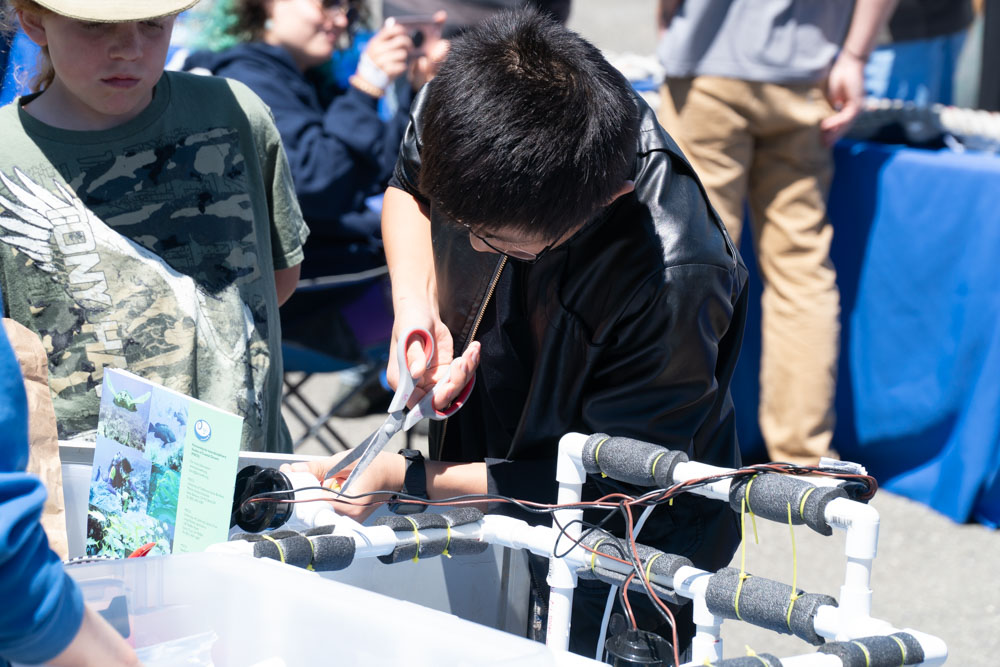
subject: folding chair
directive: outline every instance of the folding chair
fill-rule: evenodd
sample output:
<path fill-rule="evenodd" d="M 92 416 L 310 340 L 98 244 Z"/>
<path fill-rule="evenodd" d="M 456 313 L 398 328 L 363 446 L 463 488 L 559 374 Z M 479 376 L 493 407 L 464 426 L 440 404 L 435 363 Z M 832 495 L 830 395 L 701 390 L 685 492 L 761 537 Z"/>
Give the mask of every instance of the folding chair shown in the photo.
<path fill-rule="evenodd" d="M 282 400 L 283 408 L 307 430 L 293 442 L 293 450 L 314 437 L 330 454 L 349 448 L 358 443 L 348 443 L 334 428 L 331 421 L 352 397 L 377 380 L 386 366 L 393 320 L 389 295 L 388 268 L 381 267 L 353 274 L 304 279 L 299 282 L 295 293 L 281 309 L 285 389 Z M 324 410 L 318 396 L 309 395 L 306 386 L 316 373 L 342 372 L 349 369 L 359 369 L 362 381 Z"/>

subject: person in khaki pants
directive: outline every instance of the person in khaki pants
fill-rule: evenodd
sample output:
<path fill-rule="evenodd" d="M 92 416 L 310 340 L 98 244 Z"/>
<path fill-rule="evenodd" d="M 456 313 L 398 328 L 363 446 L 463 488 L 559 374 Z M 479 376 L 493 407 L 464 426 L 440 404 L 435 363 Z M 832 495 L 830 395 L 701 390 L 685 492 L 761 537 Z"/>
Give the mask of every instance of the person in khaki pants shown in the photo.
<path fill-rule="evenodd" d="M 739 245 L 743 221 L 744 200 L 748 200 L 754 245 L 763 282 L 760 425 L 771 459 L 813 465 L 830 453 L 834 422 L 833 404 L 839 348 L 840 309 L 835 270 L 829 256 L 833 231 L 826 215 L 826 200 L 832 176 L 831 146 L 848 129 L 863 102 L 863 69 L 878 32 L 897 0 L 659 0 L 660 39 L 658 54 L 668 76 L 662 88 L 659 120 L 688 156 L 734 242 Z"/>

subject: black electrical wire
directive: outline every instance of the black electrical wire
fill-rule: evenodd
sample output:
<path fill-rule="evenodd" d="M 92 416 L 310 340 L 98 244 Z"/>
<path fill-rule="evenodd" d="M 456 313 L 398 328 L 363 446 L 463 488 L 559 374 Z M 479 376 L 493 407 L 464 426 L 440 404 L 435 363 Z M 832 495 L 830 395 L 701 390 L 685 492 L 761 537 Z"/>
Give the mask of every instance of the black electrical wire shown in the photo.
<path fill-rule="evenodd" d="M 735 479 L 762 474 L 817 475 L 832 477 L 845 482 L 843 487 L 850 497 L 866 501 L 874 495 L 878 488 L 877 481 L 871 476 L 844 472 L 836 469 L 777 462 L 748 466 L 698 479 L 684 481 L 662 489 L 653 489 L 637 496 L 623 484 L 609 478 L 601 480 L 602 484 L 618 490 L 601 498 L 625 496 L 631 499 L 621 498 L 614 504 L 602 499 L 559 505 L 554 505 L 525 501 L 499 494 L 467 494 L 433 501 L 403 493 L 382 490 L 353 495 L 345 494 L 323 486 L 307 487 L 295 490 L 323 490 L 337 497 L 332 499 L 350 504 L 375 496 L 393 495 L 400 501 L 429 506 L 443 506 L 467 504 L 479 502 L 502 502 L 511 504 L 528 513 L 541 515 L 551 514 L 553 527 L 558 531 L 553 550 L 553 557 L 559 558 L 567 555 L 578 546 L 593 551 L 583 545 L 583 541 L 596 531 L 614 539 L 610 543 L 627 561 L 658 614 L 676 631 L 675 620 L 660 606 L 666 604 L 656 593 L 644 572 L 641 560 L 636 556 L 634 528 L 624 538 L 629 548 L 622 548 L 617 537 L 603 527 L 617 514 L 621 514 L 626 526 L 632 526 L 631 507 L 655 507 L 670 501 L 681 494 L 726 479 Z M 596 524 L 578 518 L 565 526 L 560 524 L 554 513 L 559 510 L 605 510 L 608 514 Z M 323 498 L 312 498 L 300 501 L 287 499 L 290 491 L 275 491 L 256 494 L 246 499 L 243 504 L 257 502 L 289 503 L 317 501 Z M 579 537 L 571 538 L 566 529 L 577 523 L 583 528 Z M 625 586 L 619 586 L 619 597 L 623 608 L 629 614 L 629 607 L 625 602 Z M 563 553 L 559 554 L 559 544 L 565 535 L 571 546 Z M 635 622 L 634 613 L 630 613 L 630 621 Z"/>

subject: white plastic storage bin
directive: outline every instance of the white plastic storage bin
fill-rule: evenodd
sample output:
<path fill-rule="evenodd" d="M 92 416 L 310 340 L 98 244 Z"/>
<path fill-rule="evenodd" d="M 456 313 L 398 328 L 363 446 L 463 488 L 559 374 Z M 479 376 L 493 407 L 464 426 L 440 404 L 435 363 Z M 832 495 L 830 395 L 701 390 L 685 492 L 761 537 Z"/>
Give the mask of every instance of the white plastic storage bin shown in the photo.
<path fill-rule="evenodd" d="M 130 641 L 138 649 L 189 638 L 181 652 L 152 662 L 165 665 L 191 664 L 224 667 L 286 667 L 326 665 L 377 666 L 503 665 L 522 666 L 597 664 L 570 654 L 552 651 L 544 645 L 441 612 L 326 579 L 310 572 L 272 561 L 215 553 L 202 553 L 87 563 L 67 567 L 81 586 L 87 602 L 102 610 L 116 597 L 126 596 L 131 632 Z"/>
<path fill-rule="evenodd" d="M 484 553 L 456 558 L 436 558 L 386 565 L 373 558 L 358 560 L 345 570 L 322 573 L 324 577 L 458 616 L 464 619 L 523 636 L 527 628 L 529 575 L 525 553 L 492 547 Z M 93 443 L 60 443 L 70 558 L 84 556 L 89 487 L 92 476 Z M 323 458 L 241 452 L 239 466 L 256 465 L 275 467 L 293 460 Z"/>

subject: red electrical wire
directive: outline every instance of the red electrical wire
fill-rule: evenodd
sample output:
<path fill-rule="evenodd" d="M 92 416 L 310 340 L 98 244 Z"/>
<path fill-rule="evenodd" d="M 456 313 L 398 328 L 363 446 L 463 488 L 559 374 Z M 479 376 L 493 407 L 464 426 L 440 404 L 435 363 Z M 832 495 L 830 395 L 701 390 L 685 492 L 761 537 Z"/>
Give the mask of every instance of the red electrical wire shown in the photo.
<path fill-rule="evenodd" d="M 625 580 L 622 590 L 622 598 L 624 607 L 633 630 L 637 630 L 638 628 L 636 621 L 635 616 L 628 598 L 629 586 L 635 575 L 634 570 Z"/>
<path fill-rule="evenodd" d="M 569 508 L 584 509 L 624 509 L 627 525 L 627 543 L 634 561 L 625 560 L 596 550 L 577 541 L 577 545 L 587 551 L 633 568 L 624 583 L 623 600 L 633 629 L 637 629 L 635 617 L 628 599 L 628 587 L 637 574 L 642 577 L 651 601 L 663 611 L 672 629 L 674 667 L 680 666 L 676 621 L 670 608 L 656 593 L 652 583 L 641 569 L 641 559 L 638 553 L 632 508 L 655 506 L 675 497 L 689 489 L 724 479 L 762 473 L 797 475 L 815 475 L 859 482 L 866 490 L 856 496 L 865 502 L 874 496 L 878 488 L 877 480 L 869 475 L 823 470 L 818 468 L 784 463 L 769 463 L 745 467 L 717 474 L 683 481 L 663 489 L 655 489 L 637 497 L 621 493 L 611 493 L 595 500 L 564 504 L 551 504 L 478 494 L 450 499 L 410 501 L 414 504 L 443 507 L 468 505 L 478 502 L 505 502 L 543 511 Z M 289 504 L 327 500 L 323 498 L 287 499 L 261 496 L 248 499 L 246 503 L 263 502 Z M 357 507 L 386 504 L 388 499 L 367 503 L 339 497 L 338 502 Z M 366 496 L 382 493 L 388 495 L 389 491 L 375 492 Z M 326 487 L 316 487 L 335 493 L 337 492 Z M 406 498 L 399 498 L 400 502 L 407 503 Z"/>

